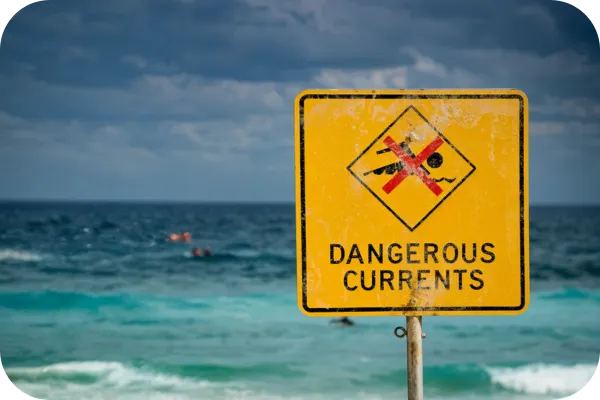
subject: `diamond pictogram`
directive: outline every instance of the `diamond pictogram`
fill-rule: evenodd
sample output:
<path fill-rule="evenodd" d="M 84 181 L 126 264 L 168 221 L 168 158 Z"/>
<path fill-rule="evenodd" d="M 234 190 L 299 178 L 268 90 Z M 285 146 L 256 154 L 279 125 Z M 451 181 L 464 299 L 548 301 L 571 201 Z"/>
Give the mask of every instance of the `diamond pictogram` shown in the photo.
<path fill-rule="evenodd" d="M 347 167 L 348 171 L 400 221 L 412 232 L 447 199 L 477 168 L 413 106 L 409 106 Z"/>

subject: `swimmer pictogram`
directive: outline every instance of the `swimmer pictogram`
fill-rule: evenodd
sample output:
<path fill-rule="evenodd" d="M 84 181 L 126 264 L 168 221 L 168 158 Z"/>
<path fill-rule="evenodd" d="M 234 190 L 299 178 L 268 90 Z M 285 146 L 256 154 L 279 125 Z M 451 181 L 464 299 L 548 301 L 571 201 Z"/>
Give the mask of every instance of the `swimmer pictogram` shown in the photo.
<path fill-rule="evenodd" d="M 415 229 L 457 189 L 477 168 L 440 132 L 414 106 L 409 106 L 347 167 L 348 171 L 386 208 L 411 231 Z"/>

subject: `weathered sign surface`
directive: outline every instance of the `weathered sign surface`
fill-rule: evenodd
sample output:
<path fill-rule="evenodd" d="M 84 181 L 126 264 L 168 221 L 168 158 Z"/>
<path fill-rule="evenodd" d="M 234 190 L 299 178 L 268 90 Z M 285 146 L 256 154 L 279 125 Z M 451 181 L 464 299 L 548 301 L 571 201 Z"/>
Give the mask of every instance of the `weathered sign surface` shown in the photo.
<path fill-rule="evenodd" d="M 298 304 L 304 313 L 312 316 L 517 314 L 525 310 L 529 302 L 528 139 L 528 104 L 526 96 L 518 90 L 349 90 L 312 90 L 299 93 L 295 106 L 298 284 Z"/>

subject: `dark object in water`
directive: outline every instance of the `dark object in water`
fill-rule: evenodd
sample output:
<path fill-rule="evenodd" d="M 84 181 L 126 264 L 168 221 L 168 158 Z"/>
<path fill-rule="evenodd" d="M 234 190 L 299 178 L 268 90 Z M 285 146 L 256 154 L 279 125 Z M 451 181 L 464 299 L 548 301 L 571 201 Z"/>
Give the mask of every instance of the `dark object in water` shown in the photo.
<path fill-rule="evenodd" d="M 335 320 L 330 321 L 331 324 L 335 324 L 345 326 L 354 326 L 355 324 L 354 322 L 347 317 L 342 317 L 342 318 Z"/>
<path fill-rule="evenodd" d="M 209 257 L 213 255 L 212 251 L 208 248 L 205 248 L 204 251 L 200 250 L 200 248 L 198 247 L 194 247 L 191 252 L 191 255 L 194 257 Z"/>
<path fill-rule="evenodd" d="M 203 255 L 201 251 L 198 247 L 194 247 L 191 253 L 193 257 L 202 257 L 202 255 Z"/>

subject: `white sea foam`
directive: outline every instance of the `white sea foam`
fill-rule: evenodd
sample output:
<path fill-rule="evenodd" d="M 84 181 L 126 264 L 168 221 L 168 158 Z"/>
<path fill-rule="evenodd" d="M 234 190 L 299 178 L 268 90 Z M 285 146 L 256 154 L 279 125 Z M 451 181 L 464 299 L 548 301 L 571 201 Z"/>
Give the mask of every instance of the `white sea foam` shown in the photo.
<path fill-rule="evenodd" d="M 0 261 L 40 261 L 43 257 L 37 254 L 24 251 L 8 249 L 0 249 Z"/>
<path fill-rule="evenodd" d="M 225 382 L 219 383 L 164 374 L 144 369 L 133 368 L 117 362 L 90 361 L 53 364 L 48 366 L 25 368 L 10 368 L 6 371 L 19 388 L 30 395 L 42 399 L 77 399 L 84 398 L 94 400 L 123 399 L 190 400 L 194 399 L 253 400 L 277 400 L 281 399 L 296 400 L 310 400 L 341 399 L 374 400 L 392 397 L 389 393 L 339 393 L 338 397 L 331 394 L 306 393 L 302 395 L 271 393 L 241 383 Z M 594 373 L 596 365 L 580 365 L 566 366 L 537 364 L 513 368 L 504 368 L 492 367 L 486 368 L 492 382 L 510 391 L 520 392 L 519 398 L 526 399 L 540 395 L 564 397 L 579 391 L 590 379 Z M 90 382 L 83 382 L 75 376 L 85 375 L 96 379 Z M 490 399 L 505 399 L 502 394 L 498 393 Z M 468 399 L 481 398 L 475 394 Z M 397 395 L 405 389 L 399 387 Z"/>
<path fill-rule="evenodd" d="M 98 379 L 95 383 L 86 387 L 102 387 L 120 389 L 125 389 L 133 387 L 143 387 L 154 390 L 171 387 L 184 388 L 196 388 L 210 386 L 209 381 L 193 380 L 175 376 L 162 374 L 128 367 L 120 363 L 116 362 L 86 361 L 88 362 L 73 362 L 53 364 L 48 366 L 25 368 L 13 368 L 7 369 L 7 374 L 17 377 L 17 381 L 21 379 L 26 380 L 33 378 L 45 378 L 49 381 L 55 380 L 60 381 L 62 377 L 77 375 L 87 375 Z"/>
<path fill-rule="evenodd" d="M 532 364 L 530 365 L 513 368 L 486 368 L 489 374 L 493 383 L 498 384 L 507 389 L 529 394 L 544 395 L 552 395 L 567 396 L 575 393 L 585 386 L 591 380 L 597 366 L 589 364 L 579 364 L 571 366 L 540 364 Z"/>
<path fill-rule="evenodd" d="M 90 400 L 112 400 L 116 398 L 128 400 L 196 400 L 200 399 L 229 400 L 337 400 L 350 398 L 346 395 L 332 396 L 328 394 L 286 394 L 272 393 L 256 388 L 251 388 L 242 382 L 237 383 L 231 382 L 217 383 L 190 379 L 129 367 L 118 362 L 87 361 L 62 363 L 39 367 L 9 368 L 6 371 L 20 390 L 39 399 L 53 399 L 78 400 L 84 398 Z M 381 400 L 388 397 L 358 392 L 349 397 L 359 400 Z M 96 378 L 93 382 L 83 382 L 75 377 L 84 375 Z"/>
<path fill-rule="evenodd" d="M 39 399 L 55 399 L 78 400 L 83 398 L 93 400 L 112 400 L 116 398 L 131 400 L 149 399 L 154 400 L 182 400 L 222 398 L 223 387 L 215 383 L 197 379 L 190 379 L 127 366 L 118 362 L 86 361 L 88 362 L 71 362 L 54 364 L 40 367 L 7 368 L 6 372 L 20 390 Z M 87 376 L 95 379 L 85 382 L 76 377 Z M 214 396 L 220 391 L 221 395 Z"/>

